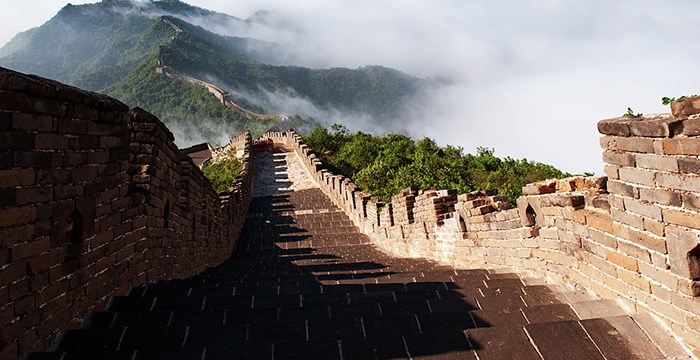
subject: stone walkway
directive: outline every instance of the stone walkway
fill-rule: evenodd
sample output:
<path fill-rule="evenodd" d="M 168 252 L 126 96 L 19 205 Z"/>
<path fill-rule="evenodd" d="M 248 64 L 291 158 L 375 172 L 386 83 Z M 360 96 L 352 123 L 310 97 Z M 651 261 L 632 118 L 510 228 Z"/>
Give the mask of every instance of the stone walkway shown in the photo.
<path fill-rule="evenodd" d="M 342 212 L 309 179 L 293 154 L 278 150 L 256 156 L 256 195 L 251 206 L 236 253 L 222 265 L 185 280 L 163 282 L 135 288 L 126 296 L 114 298 L 106 311 L 96 312 L 85 328 L 66 332 L 53 353 L 33 354 L 28 359 L 348 359 L 428 358 L 439 359 L 653 359 L 669 357 L 669 352 L 661 354 L 638 325 L 644 321 L 629 317 L 614 302 L 595 300 L 587 294 L 520 278 L 517 274 L 477 270 L 458 270 L 426 260 L 395 258 L 375 249 Z"/>

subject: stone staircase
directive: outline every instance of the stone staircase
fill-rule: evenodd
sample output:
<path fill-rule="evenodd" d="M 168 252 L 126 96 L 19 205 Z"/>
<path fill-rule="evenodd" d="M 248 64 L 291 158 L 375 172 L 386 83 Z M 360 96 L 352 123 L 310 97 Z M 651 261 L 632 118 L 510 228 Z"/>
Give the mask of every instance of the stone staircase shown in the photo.
<path fill-rule="evenodd" d="M 128 295 L 113 298 L 105 311 L 94 312 L 81 329 L 68 330 L 57 340 L 52 352 L 28 355 L 26 359 L 207 359 L 376 359 L 399 358 L 493 359 L 643 359 L 689 358 L 683 348 L 648 315 L 632 316 L 614 300 L 597 300 L 585 290 L 572 289 L 500 270 L 459 270 L 422 259 L 395 258 L 375 249 L 342 212 L 317 187 L 254 198 L 235 255 L 225 263 L 188 279 L 156 283 L 132 289 Z"/>

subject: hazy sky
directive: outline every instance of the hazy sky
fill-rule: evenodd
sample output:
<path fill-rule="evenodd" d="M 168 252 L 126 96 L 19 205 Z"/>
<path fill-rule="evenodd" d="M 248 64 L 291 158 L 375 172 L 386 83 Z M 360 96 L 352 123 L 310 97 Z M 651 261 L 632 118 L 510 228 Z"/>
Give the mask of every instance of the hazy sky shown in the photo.
<path fill-rule="evenodd" d="M 189 0 L 191 4 L 245 18 L 258 9 L 274 10 L 283 15 L 275 18 L 275 25 L 284 25 L 284 31 L 263 27 L 249 29 L 247 34 L 295 47 L 297 64 L 315 67 L 341 66 L 354 67 L 371 64 L 390 66 L 420 77 L 444 76 L 453 79 L 453 85 L 432 93 L 414 104 L 413 117 L 422 120 L 413 124 L 412 133 L 434 137 L 440 142 L 463 146 L 470 153 L 478 146 L 494 147 L 498 155 L 546 162 L 571 172 L 603 172 L 596 124 L 598 120 L 621 115 L 630 106 L 637 112 L 652 113 L 669 111 L 660 104 L 660 97 L 700 94 L 700 20 L 700 1 L 692 0 L 453 0 L 322 0 Z M 16 32 L 40 25 L 58 11 L 65 2 L 56 0 L 22 1 L 0 0 L 0 44 L 4 44 Z"/>

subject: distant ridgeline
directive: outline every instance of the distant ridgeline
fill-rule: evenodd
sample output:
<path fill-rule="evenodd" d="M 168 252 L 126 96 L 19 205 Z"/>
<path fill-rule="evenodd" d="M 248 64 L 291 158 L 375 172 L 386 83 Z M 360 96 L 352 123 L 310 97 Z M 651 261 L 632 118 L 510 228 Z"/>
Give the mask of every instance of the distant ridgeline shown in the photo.
<path fill-rule="evenodd" d="M 84 5 L 68 5 L 42 26 L 21 33 L 0 50 L 0 66 L 43 76 L 86 89 L 105 93 L 133 106 L 138 106 L 158 116 L 180 134 L 202 134 L 200 138 L 181 140 L 187 144 L 204 141 L 217 142 L 222 132 L 233 133 L 248 129 L 256 136 L 277 124 L 310 130 L 312 121 L 307 113 L 297 117 L 250 117 L 251 113 L 270 114 L 285 111 L 269 100 L 270 94 L 309 100 L 319 109 L 335 109 L 348 114 L 363 114 L 371 117 L 390 128 L 402 104 L 422 86 L 432 82 L 415 78 L 389 68 L 370 66 L 352 70 L 340 68 L 314 70 L 296 66 L 282 66 L 276 63 L 284 51 L 279 45 L 248 38 L 221 36 L 188 22 L 213 26 L 248 27 L 261 20 L 254 16 L 246 21 L 176 1 L 160 1 L 138 2 L 113 0 Z M 158 67 L 167 68 L 167 73 L 185 75 L 227 90 L 231 93 L 230 100 L 239 107 L 225 106 L 201 85 L 155 72 Z"/>

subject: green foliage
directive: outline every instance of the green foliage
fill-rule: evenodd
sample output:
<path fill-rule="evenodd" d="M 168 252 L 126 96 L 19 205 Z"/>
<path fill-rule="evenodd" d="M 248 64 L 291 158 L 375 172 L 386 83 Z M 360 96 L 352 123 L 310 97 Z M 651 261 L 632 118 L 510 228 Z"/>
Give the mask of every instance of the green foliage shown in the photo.
<path fill-rule="evenodd" d="M 640 117 L 644 114 L 640 113 L 635 114 L 633 110 L 629 107 L 628 106 L 627 111 L 624 115 L 623 113 L 623 117 Z"/>
<path fill-rule="evenodd" d="M 231 187 L 234 179 L 239 175 L 242 170 L 243 165 L 235 156 L 235 149 L 231 148 L 224 158 L 216 162 L 208 161 L 202 168 L 203 173 L 210 181 L 217 192 L 221 192 L 226 190 Z"/>
<path fill-rule="evenodd" d="M 664 105 L 668 105 L 673 101 L 680 100 L 684 99 L 688 97 L 693 97 L 698 95 L 691 95 L 689 96 L 682 96 L 676 99 L 677 98 L 662 97 L 662 104 Z"/>
<path fill-rule="evenodd" d="M 426 138 L 416 141 L 402 135 L 390 134 L 381 138 L 360 132 L 352 134 L 340 125 L 334 125 L 330 130 L 318 126 L 305 137 L 305 143 L 320 155 L 324 165 L 332 171 L 348 176 L 363 190 L 375 195 L 383 201 L 388 201 L 402 189 L 411 186 L 422 188 L 455 189 L 461 193 L 479 190 L 497 190 L 512 203 L 521 195 L 521 189 L 525 184 L 551 178 L 562 178 L 570 175 L 557 169 L 552 166 L 523 159 L 517 160 L 507 157 L 503 159 L 496 157 L 492 148 L 477 148 L 476 155 L 464 154 L 462 148 L 448 145 L 441 148 L 433 139 Z"/>

